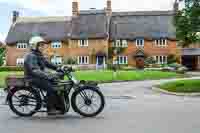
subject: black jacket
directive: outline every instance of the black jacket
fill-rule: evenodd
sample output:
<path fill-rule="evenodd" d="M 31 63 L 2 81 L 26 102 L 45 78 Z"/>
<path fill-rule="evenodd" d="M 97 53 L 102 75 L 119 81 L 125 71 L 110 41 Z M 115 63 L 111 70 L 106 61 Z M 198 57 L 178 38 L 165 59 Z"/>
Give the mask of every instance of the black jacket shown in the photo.
<path fill-rule="evenodd" d="M 44 70 L 45 68 L 49 68 L 55 70 L 57 70 L 57 66 L 49 62 L 45 58 L 42 54 L 41 52 L 34 50 L 30 50 L 32 51 L 25 56 L 24 65 L 24 73 L 26 78 L 39 78 L 49 80 L 49 73 L 45 72 Z"/>

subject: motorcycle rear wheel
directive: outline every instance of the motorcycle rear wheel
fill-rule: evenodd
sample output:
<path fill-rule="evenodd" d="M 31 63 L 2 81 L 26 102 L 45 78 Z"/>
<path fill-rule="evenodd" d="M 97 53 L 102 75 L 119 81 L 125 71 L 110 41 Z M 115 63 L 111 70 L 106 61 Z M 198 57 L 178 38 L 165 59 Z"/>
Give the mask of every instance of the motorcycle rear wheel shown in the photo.
<path fill-rule="evenodd" d="M 8 98 L 8 104 L 11 110 L 17 115 L 23 117 L 29 117 L 35 114 L 41 107 L 41 98 L 37 91 L 31 88 L 14 88 L 10 93 L 9 91 Z M 22 112 L 26 109 L 24 108 L 28 109 L 28 107 L 32 106 L 34 107 L 27 112 Z M 14 101 L 14 98 L 18 100 L 19 101 Z M 19 108 L 23 108 L 22 109 L 20 112 Z M 18 93 L 20 95 L 15 95 Z"/>

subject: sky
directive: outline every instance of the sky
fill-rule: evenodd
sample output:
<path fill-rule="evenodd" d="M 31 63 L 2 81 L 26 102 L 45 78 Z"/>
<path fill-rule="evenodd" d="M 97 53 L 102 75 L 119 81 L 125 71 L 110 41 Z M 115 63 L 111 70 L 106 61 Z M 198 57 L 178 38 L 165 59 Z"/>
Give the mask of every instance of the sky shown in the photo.
<path fill-rule="evenodd" d="M 4 41 L 6 37 L 10 27 L 12 18 L 12 10 L 16 10 L 20 12 L 20 16 L 71 16 L 72 8 L 71 10 L 73 0 L 0 0 L 0 41 Z M 135 11 L 154 10 L 172 10 L 174 0 L 112 0 L 112 7 L 114 11 Z M 80 9 L 82 10 L 86 10 L 91 8 L 102 9 L 107 6 L 106 5 L 106 0 L 77 0 L 80 4 Z"/>

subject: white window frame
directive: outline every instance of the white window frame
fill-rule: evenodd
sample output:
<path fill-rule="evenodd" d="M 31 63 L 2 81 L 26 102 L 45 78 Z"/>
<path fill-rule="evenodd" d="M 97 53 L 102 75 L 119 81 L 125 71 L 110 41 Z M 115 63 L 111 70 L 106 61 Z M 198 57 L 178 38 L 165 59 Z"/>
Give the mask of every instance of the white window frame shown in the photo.
<path fill-rule="evenodd" d="M 24 64 L 24 58 L 17 58 L 16 61 L 16 66 L 23 66 Z"/>
<path fill-rule="evenodd" d="M 136 47 L 144 47 L 144 39 L 143 39 L 139 38 L 141 39 L 136 39 L 135 42 L 136 43 Z"/>
<path fill-rule="evenodd" d="M 82 65 L 86 65 L 89 64 L 89 56 L 78 56 L 77 58 L 78 64 Z"/>
<path fill-rule="evenodd" d="M 165 55 L 157 55 L 159 56 L 154 56 L 154 58 L 157 64 L 167 64 L 168 60 L 167 62 L 167 56 Z"/>
<path fill-rule="evenodd" d="M 51 48 L 62 48 L 62 42 L 58 41 L 53 42 L 51 44 Z"/>
<path fill-rule="evenodd" d="M 79 40 L 80 47 L 87 47 L 89 45 L 89 41 L 87 40 Z"/>
<path fill-rule="evenodd" d="M 118 56 L 117 59 L 118 64 L 123 65 L 128 64 L 128 56 Z"/>
<path fill-rule="evenodd" d="M 155 42 L 154 42 L 156 46 L 161 47 L 166 47 L 167 45 L 167 39 L 165 38 L 161 38 L 159 39 L 155 39 Z"/>
<path fill-rule="evenodd" d="M 120 46 L 124 47 L 128 47 L 128 41 L 126 40 L 122 40 L 121 44 L 122 42 L 122 45 Z"/>
<path fill-rule="evenodd" d="M 60 65 L 64 62 L 63 61 L 62 57 L 58 56 L 59 57 L 52 57 L 51 59 L 51 63 L 55 64 L 56 65 Z"/>
<path fill-rule="evenodd" d="M 28 45 L 27 43 L 17 43 L 17 46 L 15 46 L 19 49 L 25 49 L 29 46 Z"/>
<path fill-rule="evenodd" d="M 116 40 L 115 45 L 115 47 L 121 47 L 121 40 Z"/>
<path fill-rule="evenodd" d="M 124 47 L 122 48 L 127 47 L 128 47 L 128 41 L 126 40 L 115 40 L 112 45 L 114 47 Z"/>

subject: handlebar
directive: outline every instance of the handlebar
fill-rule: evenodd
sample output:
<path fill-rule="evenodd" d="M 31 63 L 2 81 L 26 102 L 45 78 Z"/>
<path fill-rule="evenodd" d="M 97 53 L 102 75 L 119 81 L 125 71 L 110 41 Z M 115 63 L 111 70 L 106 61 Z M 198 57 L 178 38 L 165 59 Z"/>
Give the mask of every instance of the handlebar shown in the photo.
<path fill-rule="evenodd" d="M 61 69 L 64 73 L 75 72 L 75 71 L 72 67 L 62 66 Z"/>

